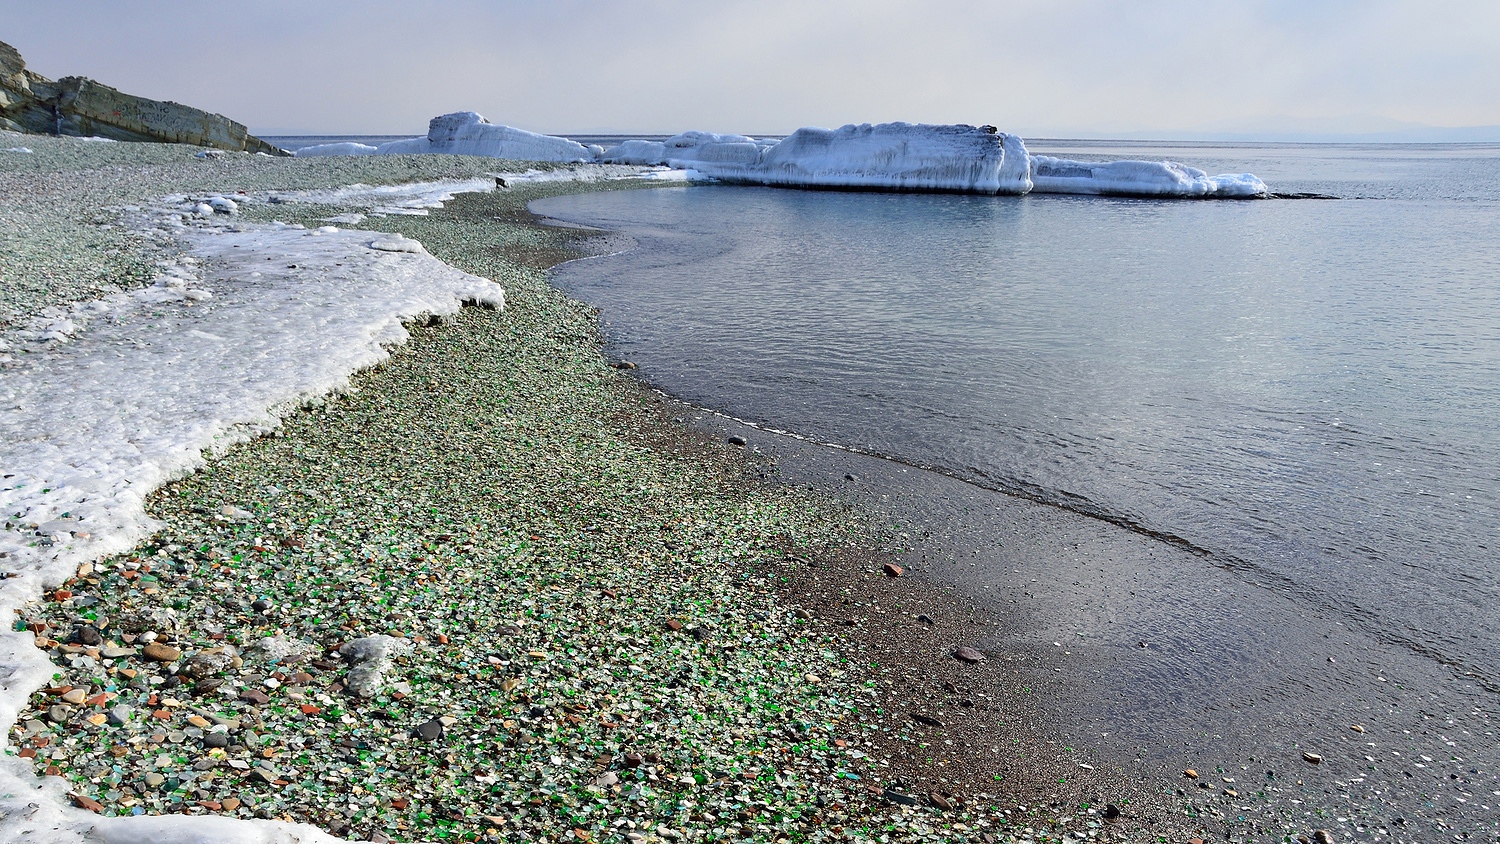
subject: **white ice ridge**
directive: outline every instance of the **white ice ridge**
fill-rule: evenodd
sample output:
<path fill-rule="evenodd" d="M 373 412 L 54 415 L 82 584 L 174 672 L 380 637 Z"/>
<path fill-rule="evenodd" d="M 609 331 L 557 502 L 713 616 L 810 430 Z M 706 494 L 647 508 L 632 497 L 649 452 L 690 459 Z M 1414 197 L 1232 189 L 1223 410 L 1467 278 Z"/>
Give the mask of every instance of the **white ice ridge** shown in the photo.
<path fill-rule="evenodd" d="M 296 152 L 296 157 L 314 157 L 331 155 L 408 154 L 436 153 L 551 162 L 578 163 L 597 161 L 602 148 L 585 146 L 564 138 L 544 135 L 507 126 L 491 124 L 482 116 L 474 112 L 457 112 L 433 118 L 430 122 L 428 134 L 424 137 L 388 142 L 377 147 L 351 143 L 329 144 L 307 147 Z"/>
<path fill-rule="evenodd" d="M 847 125 L 836 130 L 803 127 L 779 142 L 764 144 L 747 139 L 712 140 L 683 144 L 688 135 L 680 135 L 665 143 L 668 167 L 696 170 L 700 175 L 727 183 L 803 187 L 956 192 L 1021 195 L 1031 190 L 1026 151 L 1021 138 L 986 127 L 890 123 L 877 125 Z"/>
<path fill-rule="evenodd" d="M 1269 188 L 1253 174 L 1228 174 L 1209 177 L 1206 172 L 1171 161 L 1161 162 L 1140 161 L 1086 162 L 1033 155 L 1029 157 L 1033 191 L 1039 193 L 1166 197 L 1209 197 L 1236 198 L 1266 196 Z"/>
<path fill-rule="evenodd" d="M 1203 171 L 1170 161 L 1083 162 L 1029 154 L 1022 138 L 985 126 L 915 124 L 911 123 L 851 124 L 835 129 L 802 128 L 779 141 L 688 131 L 662 141 L 630 140 L 607 150 L 491 123 L 471 110 L 433 117 L 425 137 L 373 146 L 347 143 L 308 147 L 297 152 L 299 156 L 384 154 L 437 152 L 503 158 L 668 167 L 690 173 L 689 180 L 786 187 L 913 191 L 948 191 L 989 194 L 1068 193 L 1112 196 L 1234 198 L 1267 196 L 1266 184 L 1249 173 L 1210 176 Z"/>
<path fill-rule="evenodd" d="M 150 491 L 201 466 L 207 456 L 275 428 L 283 413 L 346 385 L 351 374 L 387 359 L 389 347 L 408 339 L 402 323 L 423 314 L 453 314 L 466 302 L 502 308 L 505 294 L 499 284 L 450 268 L 409 240 L 374 233 L 243 223 L 223 212 L 206 218 L 181 213 L 182 197 L 152 213 L 153 224 L 186 239 L 192 256 L 165 263 L 156 285 L 81 305 L 56 318 L 52 334 L 22 338 L 30 353 L 11 356 L 0 371 L 0 620 L 0 750 L 9 745 L 18 713 L 34 690 L 48 683 L 55 669 L 29 633 L 12 630 L 15 612 L 102 555 L 128 550 L 155 528 L 143 505 Z M 212 818 L 107 818 L 65 805 L 61 779 L 37 779 L 27 761 L 8 755 L 0 759 L 0 841 L 215 842 L 334 842 L 333 838 L 309 826 Z"/>

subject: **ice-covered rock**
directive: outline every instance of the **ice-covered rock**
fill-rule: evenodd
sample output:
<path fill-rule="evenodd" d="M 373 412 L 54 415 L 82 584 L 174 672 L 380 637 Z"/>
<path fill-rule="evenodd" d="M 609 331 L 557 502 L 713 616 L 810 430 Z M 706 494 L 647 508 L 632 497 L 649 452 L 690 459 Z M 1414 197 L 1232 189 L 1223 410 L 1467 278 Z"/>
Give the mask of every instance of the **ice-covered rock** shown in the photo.
<path fill-rule="evenodd" d="M 352 142 L 342 142 L 309 146 L 294 151 L 293 155 L 297 157 L 312 157 L 362 155 L 373 155 L 379 150 L 376 146 Z"/>
<path fill-rule="evenodd" d="M 641 166 L 664 166 L 667 160 L 664 143 L 644 140 L 628 140 L 603 152 L 600 160 L 606 163 Z"/>
<path fill-rule="evenodd" d="M 847 125 L 835 130 L 803 128 L 775 144 L 763 147 L 747 138 L 719 140 L 692 145 L 690 159 L 667 153 L 669 166 L 689 166 L 706 176 L 732 183 L 802 187 L 961 192 L 991 194 L 1024 194 L 1031 189 L 1027 152 L 1020 138 L 988 127 L 891 123 Z"/>
<path fill-rule="evenodd" d="M 1109 162 L 1086 162 L 1035 155 L 1030 157 L 1033 192 L 1044 193 L 1159 197 L 1212 198 L 1264 197 L 1268 192 L 1266 185 L 1253 174 L 1228 174 L 1209 177 L 1205 171 L 1169 161 L 1159 162 L 1132 160 Z"/>
<path fill-rule="evenodd" d="M 553 162 L 588 162 L 595 160 L 595 155 L 589 148 L 568 139 L 544 135 L 507 126 L 492 124 L 476 112 L 456 112 L 432 118 L 427 137 L 390 142 L 380 145 L 376 150 L 378 154 L 438 153 Z"/>

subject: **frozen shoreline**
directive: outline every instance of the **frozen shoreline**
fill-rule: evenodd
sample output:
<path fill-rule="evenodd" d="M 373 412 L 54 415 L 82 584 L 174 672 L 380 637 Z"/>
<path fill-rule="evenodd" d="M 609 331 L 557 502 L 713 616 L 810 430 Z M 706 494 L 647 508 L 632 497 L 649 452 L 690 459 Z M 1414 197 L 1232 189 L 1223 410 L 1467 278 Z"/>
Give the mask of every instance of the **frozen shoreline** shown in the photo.
<path fill-rule="evenodd" d="M 1019 195 L 1045 193 L 1164 198 L 1265 198 L 1270 191 L 1260 179 L 1249 173 L 1213 175 L 1172 161 L 1085 162 L 1029 155 L 1023 139 L 990 126 L 909 124 L 901 123 L 847 125 L 835 130 L 805 127 L 778 141 L 698 131 L 683 132 L 664 141 L 629 140 L 609 149 L 493 124 L 475 112 L 459 112 L 433 117 L 427 136 L 373 146 L 348 142 L 312 146 L 297 151 L 299 157 L 354 156 L 420 153 L 522 158 L 572 163 L 589 162 L 658 166 L 691 172 L 694 180 L 778 187 Z"/>

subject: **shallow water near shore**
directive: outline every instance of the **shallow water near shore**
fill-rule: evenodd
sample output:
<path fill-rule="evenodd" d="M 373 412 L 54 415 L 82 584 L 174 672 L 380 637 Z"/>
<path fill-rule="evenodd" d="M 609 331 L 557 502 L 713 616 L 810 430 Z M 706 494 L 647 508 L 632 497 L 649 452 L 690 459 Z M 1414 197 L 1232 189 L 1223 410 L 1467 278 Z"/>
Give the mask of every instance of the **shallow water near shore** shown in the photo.
<path fill-rule="evenodd" d="M 1011 646 L 1067 685 L 1052 709 L 1082 740 L 1125 763 L 1171 773 L 1179 766 L 1224 767 L 1269 789 L 1286 785 L 1282 811 L 1359 814 L 1366 829 L 1401 828 L 1410 820 L 1491 831 L 1500 801 L 1492 710 L 1500 684 L 1500 567 L 1494 549 L 1500 522 L 1500 230 L 1500 146 L 1116 146 L 1073 142 L 1033 150 L 1079 158 L 1168 157 L 1213 172 L 1257 172 L 1280 194 L 1320 194 L 1337 200 L 1205 202 L 816 193 L 715 187 L 559 197 L 532 204 L 537 214 L 629 233 L 638 249 L 560 268 L 556 283 L 602 310 L 616 353 L 639 364 L 647 381 L 708 409 L 884 458 L 833 458 L 790 440 L 766 441 L 794 479 L 825 481 L 924 530 L 913 560 L 926 576 L 957 584 L 1011 619 Z M 1328 757 L 1316 769 L 1300 759 L 1304 749 Z"/>

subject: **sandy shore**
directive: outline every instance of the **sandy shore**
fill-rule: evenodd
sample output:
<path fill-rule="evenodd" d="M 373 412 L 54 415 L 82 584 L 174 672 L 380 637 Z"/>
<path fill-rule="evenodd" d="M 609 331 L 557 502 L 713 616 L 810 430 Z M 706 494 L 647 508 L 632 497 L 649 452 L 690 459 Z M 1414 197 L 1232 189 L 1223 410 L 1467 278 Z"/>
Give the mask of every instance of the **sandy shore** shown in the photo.
<path fill-rule="evenodd" d="M 413 236 L 444 262 L 504 285 L 506 310 L 465 309 L 458 317 L 417 326 L 387 364 L 356 376 L 350 390 L 292 414 L 275 434 L 246 444 L 152 497 L 151 512 L 165 528 L 131 552 L 107 560 L 25 611 L 22 621 L 57 664 L 53 685 L 32 696 L 5 749 L 102 815 L 178 813 L 296 821 L 362 840 L 1062 840 L 1186 840 L 1199 827 L 1143 784 L 1087 766 L 1034 729 L 1023 697 L 1000 697 L 1003 649 L 972 665 L 950 657 L 955 645 L 986 642 L 986 620 L 932 583 L 881 574 L 902 538 L 866 515 L 776 479 L 775 467 L 699 424 L 681 407 L 642 388 L 601 356 L 594 313 L 550 287 L 545 269 L 577 254 L 577 232 L 535 226 L 524 202 L 550 193 L 626 185 L 553 181 L 458 197 L 429 216 L 373 217 L 358 225 Z M 196 161 L 182 148 L 112 145 L 103 152 L 40 138 L 63 152 L 4 173 L 0 185 L 34 229 L 95 209 L 182 190 L 292 189 L 482 175 L 498 163 L 472 159 Z M 17 321 L 57 300 L 46 280 L 60 272 L 44 241 L 10 251 L 8 309 Z M 99 279 L 116 284 L 174 245 L 115 230 L 106 212 L 92 226 Z M 348 207 L 305 204 L 247 207 L 245 219 L 320 225 Z M 366 698 L 351 670 L 375 665 L 344 647 L 358 639 L 384 646 L 383 674 Z M 60 292 L 79 300 L 102 290 L 92 281 Z"/>

